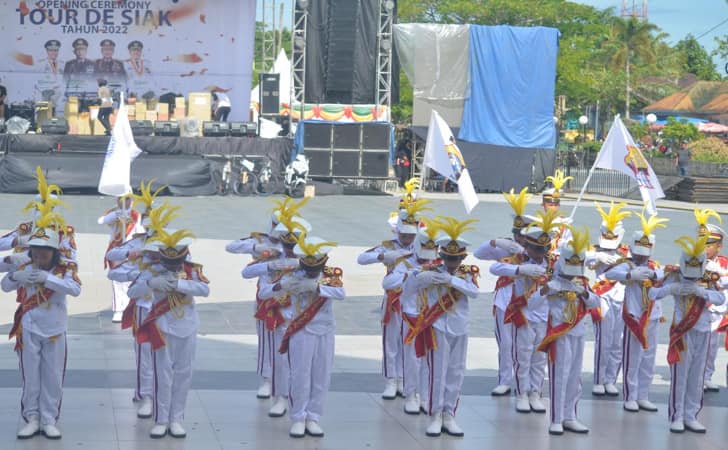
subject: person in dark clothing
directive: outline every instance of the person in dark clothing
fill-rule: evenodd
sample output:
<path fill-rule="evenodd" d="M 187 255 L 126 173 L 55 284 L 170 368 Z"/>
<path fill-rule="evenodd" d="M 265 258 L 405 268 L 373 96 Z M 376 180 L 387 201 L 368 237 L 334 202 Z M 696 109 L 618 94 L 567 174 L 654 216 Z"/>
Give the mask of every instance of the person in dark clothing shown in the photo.
<path fill-rule="evenodd" d="M 405 184 L 409 178 L 410 174 L 411 163 L 410 159 L 405 151 L 401 149 L 397 152 L 395 160 L 395 173 L 399 183 L 399 187 L 404 187 L 404 183 Z"/>
<path fill-rule="evenodd" d="M 110 116 L 113 111 L 113 102 L 111 92 L 107 85 L 107 81 L 104 79 L 98 79 L 98 98 L 100 102 L 100 107 L 98 117 L 99 120 L 105 128 L 105 133 L 108 137 L 111 133 L 111 127 L 109 119 Z"/>
<path fill-rule="evenodd" d="M 7 119 L 9 118 L 9 112 L 5 103 L 5 102 L 7 95 L 7 90 L 5 86 L 1 85 L 0 86 L 0 120 Z"/>
<path fill-rule="evenodd" d="M 676 164 L 679 171 L 679 175 L 685 177 L 689 176 L 688 171 L 689 165 L 691 158 L 691 152 L 687 145 L 687 143 L 683 142 L 680 149 L 676 152 Z"/>

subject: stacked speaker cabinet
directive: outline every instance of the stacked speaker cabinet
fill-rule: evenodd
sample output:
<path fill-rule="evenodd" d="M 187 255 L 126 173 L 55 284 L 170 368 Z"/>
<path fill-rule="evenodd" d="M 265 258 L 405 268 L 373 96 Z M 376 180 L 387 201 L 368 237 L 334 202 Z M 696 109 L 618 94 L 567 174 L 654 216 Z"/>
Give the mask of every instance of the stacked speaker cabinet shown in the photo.
<path fill-rule="evenodd" d="M 375 123 L 353 124 L 323 123 L 307 122 L 304 127 L 304 153 L 309 160 L 309 173 L 311 177 L 334 178 L 387 178 L 389 174 L 389 156 L 391 137 L 391 125 L 387 123 Z"/>

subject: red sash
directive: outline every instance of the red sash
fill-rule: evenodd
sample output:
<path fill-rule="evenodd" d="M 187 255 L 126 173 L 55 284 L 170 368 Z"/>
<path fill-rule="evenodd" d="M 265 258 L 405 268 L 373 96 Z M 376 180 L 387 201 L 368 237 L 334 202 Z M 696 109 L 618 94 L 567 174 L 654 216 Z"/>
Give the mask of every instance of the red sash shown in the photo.
<path fill-rule="evenodd" d="M 384 316 L 381 322 L 386 325 L 390 322 L 392 314 L 399 313 L 401 312 L 401 308 L 400 299 L 402 291 L 399 287 L 398 289 L 387 290 L 384 308 Z"/>
<path fill-rule="evenodd" d="M 326 297 L 319 297 L 312 302 L 296 317 L 291 321 L 284 335 L 279 349 L 279 353 L 287 353 L 289 346 L 290 337 L 305 327 L 316 315 L 326 302 L 329 299 Z"/>
<path fill-rule="evenodd" d="M 136 324 L 136 306 L 137 298 L 131 298 L 127 306 L 124 310 L 122 315 L 121 326 L 121 330 L 132 328 L 132 332 L 133 336 L 136 336 L 137 329 Z"/>
<path fill-rule="evenodd" d="M 625 301 L 623 305 L 622 314 L 623 321 L 627 327 L 644 349 L 648 348 L 647 330 L 654 305 L 654 301 L 648 301 L 647 306 L 638 320 L 628 311 L 627 301 Z"/>
<path fill-rule="evenodd" d="M 594 283 L 592 287 L 592 291 L 597 295 L 601 297 L 612 289 L 618 283 L 615 281 L 604 279 L 600 279 L 595 283 Z"/>
<path fill-rule="evenodd" d="M 16 338 L 14 350 L 18 350 L 22 349 L 22 318 L 27 312 L 47 303 L 55 292 L 47 287 L 41 290 L 37 290 L 35 294 L 27 298 L 27 290 L 23 285 L 17 289 L 17 294 L 16 301 L 19 305 L 14 315 L 14 319 L 12 327 L 9 333 L 9 339 Z"/>
<path fill-rule="evenodd" d="M 496 282 L 495 289 L 495 291 L 499 291 L 498 290 L 506 287 L 514 283 L 515 281 L 516 280 L 512 277 L 508 276 L 499 276 Z"/>
<path fill-rule="evenodd" d="M 434 330 L 431 326 L 428 330 L 417 335 L 414 339 L 415 352 L 417 357 L 421 357 L 425 355 L 427 351 L 436 347 L 436 342 Z M 403 314 L 403 318 L 407 323 L 410 329 L 416 328 L 418 317 L 406 314 Z"/>
<path fill-rule="evenodd" d="M 588 311 L 583 300 L 577 299 L 578 303 L 576 316 L 572 322 L 563 322 L 557 326 L 552 326 L 551 317 L 549 316 L 546 335 L 541 343 L 537 346 L 537 351 L 546 352 L 548 355 L 550 361 L 554 361 L 556 356 L 556 340 L 567 334 L 572 329 L 585 317 Z M 588 285 L 585 279 L 581 279 L 582 283 L 585 289 L 588 289 Z"/>
<path fill-rule="evenodd" d="M 285 323 L 285 320 L 282 313 L 282 309 L 291 305 L 290 295 L 286 295 L 285 299 L 279 300 L 275 297 L 262 300 L 259 301 L 257 309 L 254 315 L 255 319 L 263 321 L 267 330 L 273 331 Z"/>
<path fill-rule="evenodd" d="M 667 359 L 669 365 L 673 365 L 681 360 L 680 353 L 686 349 L 685 345 L 684 336 L 689 330 L 693 328 L 700 318 L 702 313 L 705 308 L 706 302 L 704 298 L 691 295 L 688 297 L 692 303 L 682 319 L 678 324 L 673 323 L 670 328 L 669 334 L 670 338 Z"/>
<path fill-rule="evenodd" d="M 152 350 L 156 350 L 166 345 L 165 339 L 156 322 L 157 319 L 171 310 L 171 305 L 168 297 L 166 297 L 162 300 L 155 303 L 141 325 L 137 330 L 136 335 L 137 342 L 141 344 L 148 342 L 152 345 Z"/>
<path fill-rule="evenodd" d="M 424 335 L 420 349 L 422 353 L 417 353 L 418 358 L 422 356 L 429 350 L 438 348 L 432 326 L 441 316 L 449 311 L 455 304 L 457 300 L 456 296 L 461 294 L 456 293 L 455 289 L 449 287 L 444 295 L 441 296 L 437 303 L 422 309 L 414 326 L 410 326 L 410 330 L 405 338 L 404 344 L 408 345 L 417 339 L 420 335 Z"/>
<path fill-rule="evenodd" d="M 527 305 L 529 297 L 535 293 L 539 286 L 547 281 L 547 277 L 544 276 L 534 281 L 532 287 L 527 292 L 522 295 L 518 296 L 515 295 L 515 289 L 513 289 L 511 299 L 504 313 L 504 323 L 511 323 L 518 328 L 520 328 L 527 324 L 527 319 L 525 315 L 524 309 Z"/>

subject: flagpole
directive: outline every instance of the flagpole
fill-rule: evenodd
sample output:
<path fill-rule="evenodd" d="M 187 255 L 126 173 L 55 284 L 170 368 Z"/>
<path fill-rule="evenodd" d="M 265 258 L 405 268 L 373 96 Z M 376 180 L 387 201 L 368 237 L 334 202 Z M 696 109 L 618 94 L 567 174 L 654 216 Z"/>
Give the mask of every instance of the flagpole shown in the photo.
<path fill-rule="evenodd" d="M 569 217 L 570 220 L 573 220 L 576 211 L 579 205 L 594 172 L 596 164 L 598 157 L 593 164 L 591 168 L 588 173 L 587 179 L 582 187 L 575 204 Z"/>

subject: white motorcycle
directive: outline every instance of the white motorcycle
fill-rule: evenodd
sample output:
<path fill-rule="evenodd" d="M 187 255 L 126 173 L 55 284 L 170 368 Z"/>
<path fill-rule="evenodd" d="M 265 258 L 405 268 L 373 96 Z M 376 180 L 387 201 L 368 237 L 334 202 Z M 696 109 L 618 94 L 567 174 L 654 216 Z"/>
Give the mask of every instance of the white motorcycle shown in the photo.
<path fill-rule="evenodd" d="M 295 198 L 299 198 L 303 197 L 309 171 L 309 161 L 304 155 L 300 154 L 286 167 L 284 181 L 286 194 L 291 197 Z"/>

